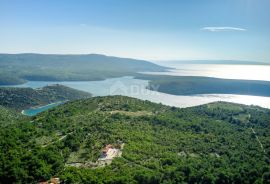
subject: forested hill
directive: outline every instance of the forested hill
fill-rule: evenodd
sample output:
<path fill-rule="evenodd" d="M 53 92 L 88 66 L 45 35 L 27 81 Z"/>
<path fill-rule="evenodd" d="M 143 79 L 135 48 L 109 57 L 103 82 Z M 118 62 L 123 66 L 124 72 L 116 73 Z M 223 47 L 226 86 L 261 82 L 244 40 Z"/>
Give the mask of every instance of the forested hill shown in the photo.
<path fill-rule="evenodd" d="M 143 75 L 139 77 L 150 81 L 148 88 L 152 90 L 156 90 L 160 92 L 177 95 L 185 95 L 208 94 L 231 94 L 246 95 L 265 96 L 270 97 L 270 81 L 243 80 L 231 79 L 224 79 L 207 77 L 191 76 L 167 76 Z"/>
<path fill-rule="evenodd" d="M 11 183 L 15 182 L 30 183 L 49 180 L 53 176 L 60 177 L 61 182 L 70 183 L 270 183 L 270 110 L 257 107 L 219 102 L 196 107 L 180 109 L 122 96 L 112 96 L 110 97 L 98 97 L 70 102 L 40 114 L 30 119 L 19 120 L 13 119 L 18 123 L 13 123 L 0 129 L 0 183 Z M 122 155 L 113 159 L 111 163 L 100 166 L 95 164 L 100 156 L 103 149 L 106 145 L 117 145 L 122 144 Z"/>
<path fill-rule="evenodd" d="M 35 106 L 45 105 L 51 103 L 60 101 L 73 100 L 84 98 L 88 98 L 92 95 L 89 93 L 77 90 L 61 85 L 49 85 L 51 86 L 46 86 L 42 88 L 35 89 L 29 88 L 16 88 L 4 87 L 0 88 L 0 105 L 17 110 L 21 110 Z"/>
<path fill-rule="evenodd" d="M 0 105 L 0 127 L 1 129 L 4 125 L 5 126 L 15 123 L 19 122 L 28 117 L 23 116 L 21 113 L 16 112 L 15 110 L 4 107 Z M 0 182 L 1 184 L 1 180 Z"/>
<path fill-rule="evenodd" d="M 101 80 L 112 77 L 117 77 L 129 75 L 134 75 L 138 72 L 149 71 L 164 71 L 166 68 L 147 61 L 124 58 L 112 57 L 94 54 L 82 55 L 68 55 L 46 54 L 0 54 L 0 85 L 9 84 L 17 84 L 22 83 L 28 80 L 56 81 L 87 80 Z"/>

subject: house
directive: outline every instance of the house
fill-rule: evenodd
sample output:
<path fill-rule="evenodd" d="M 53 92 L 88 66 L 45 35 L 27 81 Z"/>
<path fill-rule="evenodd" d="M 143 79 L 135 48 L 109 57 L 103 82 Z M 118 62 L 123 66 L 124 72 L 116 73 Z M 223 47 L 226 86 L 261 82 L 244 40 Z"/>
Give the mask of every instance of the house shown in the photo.
<path fill-rule="evenodd" d="M 113 145 L 111 144 L 106 145 L 106 147 L 102 149 L 102 153 L 100 157 L 99 157 L 97 162 L 100 167 L 102 167 L 106 165 L 111 164 L 112 160 L 116 157 L 121 157 L 122 153 L 122 148 L 123 150 L 124 143 L 120 144 L 122 145 L 116 144 Z"/>
<path fill-rule="evenodd" d="M 102 151 L 103 156 L 106 157 L 109 150 L 110 149 L 112 149 L 114 147 L 110 144 L 106 145 L 106 146 Z"/>
<path fill-rule="evenodd" d="M 60 178 L 54 177 L 50 179 L 50 184 L 60 184 Z"/>

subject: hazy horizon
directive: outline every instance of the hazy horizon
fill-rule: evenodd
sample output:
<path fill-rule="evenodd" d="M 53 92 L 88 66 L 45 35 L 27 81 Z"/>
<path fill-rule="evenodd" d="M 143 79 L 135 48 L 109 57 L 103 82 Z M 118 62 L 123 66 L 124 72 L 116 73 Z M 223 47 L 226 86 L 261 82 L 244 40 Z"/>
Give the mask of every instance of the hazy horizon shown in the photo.
<path fill-rule="evenodd" d="M 228 63 L 226 64 L 235 64 L 232 62 L 236 62 L 236 64 L 242 64 L 240 63 L 247 64 L 249 63 L 254 64 L 266 64 L 266 65 L 270 64 L 270 61 L 261 61 L 245 60 L 241 60 L 223 59 L 177 59 L 171 60 L 167 59 L 159 60 L 155 60 L 139 58 L 129 57 L 116 56 L 112 55 L 108 55 L 101 53 L 87 53 L 83 54 L 77 53 L 76 54 L 70 53 L 60 53 L 62 54 L 56 53 L 30 53 L 26 52 L 12 53 L 1 53 L 0 51 L 0 54 L 10 54 L 14 55 L 19 54 L 17 55 L 23 54 L 27 54 L 54 55 L 102 55 L 108 57 L 112 57 L 125 58 L 139 60 L 143 60 L 151 62 L 158 64 L 171 63 L 179 62 L 179 64 L 187 62 L 191 61 L 190 62 L 193 64 L 192 62 L 195 62 L 199 64 L 200 62 L 203 64 L 207 64 L 204 62 L 209 62 L 210 65 L 212 61 L 213 62 L 224 62 L 225 65 L 227 61 Z"/>

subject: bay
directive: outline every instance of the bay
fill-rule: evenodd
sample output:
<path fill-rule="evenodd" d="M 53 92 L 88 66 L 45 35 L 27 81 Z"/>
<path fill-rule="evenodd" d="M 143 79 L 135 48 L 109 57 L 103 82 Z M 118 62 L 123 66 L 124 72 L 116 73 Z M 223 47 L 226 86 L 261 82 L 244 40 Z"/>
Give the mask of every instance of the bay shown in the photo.
<path fill-rule="evenodd" d="M 34 107 L 27 109 L 23 110 L 22 113 L 23 114 L 29 116 L 33 116 L 48 109 L 52 108 L 64 103 L 65 102 L 60 101 L 58 102 L 57 102 L 49 104 L 46 105 L 33 108 Z"/>
<path fill-rule="evenodd" d="M 243 104 L 250 105 L 256 105 L 267 108 L 270 108 L 270 98 L 268 97 L 253 96 L 247 95 L 221 94 L 190 95 L 184 96 L 172 95 L 146 89 L 148 82 L 147 80 L 136 79 L 131 76 L 124 77 L 107 79 L 102 81 L 73 81 L 59 82 L 37 81 L 30 81 L 24 84 L 20 85 L 12 86 L 15 87 L 24 87 L 39 88 L 47 85 L 58 84 L 64 85 L 76 89 L 92 93 L 94 97 L 95 96 L 121 95 L 132 97 L 144 100 L 148 100 L 152 102 L 160 103 L 171 106 L 182 107 L 190 107 L 218 101 L 223 101 Z"/>
<path fill-rule="evenodd" d="M 49 81 L 30 81 L 21 85 L 14 85 L 11 87 L 21 87 L 40 88 L 48 85 L 59 84 L 83 91 L 89 92 L 94 96 L 123 95 L 153 102 L 182 108 L 195 106 L 218 101 L 223 101 L 251 105 L 255 105 L 267 108 L 270 108 L 270 98 L 266 97 L 246 95 L 222 94 L 185 95 L 187 96 L 174 95 L 148 90 L 147 88 L 149 81 L 145 80 L 137 79 L 131 76 L 124 76 L 126 77 L 112 78 L 101 81 L 65 81 L 61 82 Z M 165 66 L 174 68 L 165 72 L 143 72 L 152 75 L 190 76 L 195 76 L 212 77 L 228 79 L 260 80 L 266 81 L 270 81 L 270 65 L 239 65 L 217 64 L 186 64 L 165 62 L 163 63 L 157 63 Z M 31 116 L 43 111 L 61 104 L 61 102 L 46 105 L 36 108 L 32 108 L 24 110 L 23 113 Z"/>

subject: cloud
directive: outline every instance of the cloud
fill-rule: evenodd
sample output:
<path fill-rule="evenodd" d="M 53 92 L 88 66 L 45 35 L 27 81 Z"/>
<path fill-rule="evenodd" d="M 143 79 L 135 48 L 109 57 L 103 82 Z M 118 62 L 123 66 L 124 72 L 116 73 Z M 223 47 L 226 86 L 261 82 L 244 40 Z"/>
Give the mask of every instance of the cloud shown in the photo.
<path fill-rule="evenodd" d="M 201 29 L 201 30 L 213 32 L 218 32 L 233 31 L 246 31 L 246 29 L 237 27 L 204 27 L 202 28 Z"/>

